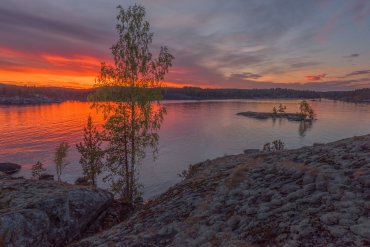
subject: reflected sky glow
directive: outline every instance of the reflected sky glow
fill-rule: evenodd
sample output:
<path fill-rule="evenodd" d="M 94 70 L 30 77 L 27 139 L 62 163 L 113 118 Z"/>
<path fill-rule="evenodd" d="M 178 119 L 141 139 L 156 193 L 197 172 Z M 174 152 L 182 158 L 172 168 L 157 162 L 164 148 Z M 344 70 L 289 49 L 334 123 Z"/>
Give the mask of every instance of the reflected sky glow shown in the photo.
<path fill-rule="evenodd" d="M 236 115 L 240 111 L 270 111 L 272 107 L 281 103 L 287 105 L 289 113 L 297 111 L 298 100 L 273 101 L 263 100 L 256 101 L 248 100 L 237 100 L 235 101 L 173 102 L 165 103 L 168 112 L 160 132 L 159 151 L 158 158 L 154 163 L 150 155 L 144 161 L 140 171 L 141 180 L 144 186 L 144 195 L 148 197 L 162 192 L 179 180 L 178 174 L 192 164 L 227 154 L 237 154 L 248 148 L 262 148 L 263 144 L 280 138 L 285 143 L 287 148 L 293 148 L 310 145 L 316 142 L 328 142 L 357 135 L 370 134 L 370 105 L 327 101 L 320 101 L 311 102 L 318 115 L 319 120 L 314 122 L 312 126 L 303 126 L 299 123 L 285 120 L 258 120 Z M 66 102 L 60 104 L 14 107 L 0 107 L 0 161 L 18 163 L 22 165 L 21 175 L 30 176 L 30 167 L 39 160 L 46 165 L 49 173 L 54 173 L 53 155 L 55 147 L 62 141 L 68 141 L 72 147 L 67 159 L 71 162 L 64 172 L 63 181 L 74 182 L 81 174 L 81 168 L 78 163 L 79 155 L 74 145 L 81 141 L 88 114 L 92 114 L 96 124 L 103 124 L 102 116 L 97 116 L 88 103 L 74 102 Z M 100 187 L 106 186 L 100 182 Z"/>

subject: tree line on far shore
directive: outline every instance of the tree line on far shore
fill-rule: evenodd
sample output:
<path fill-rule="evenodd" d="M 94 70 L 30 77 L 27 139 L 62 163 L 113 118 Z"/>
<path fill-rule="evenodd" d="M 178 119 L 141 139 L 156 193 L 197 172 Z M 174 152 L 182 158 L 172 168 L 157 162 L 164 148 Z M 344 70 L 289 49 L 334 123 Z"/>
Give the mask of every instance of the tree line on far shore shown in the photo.
<path fill-rule="evenodd" d="M 258 89 L 204 89 L 197 87 L 190 87 L 174 88 L 169 87 L 160 89 L 163 100 L 195 100 L 240 99 L 262 99 L 266 98 L 273 99 L 283 98 L 290 99 L 319 99 L 323 98 L 328 99 L 355 102 L 370 102 L 370 89 L 361 89 L 350 91 L 340 91 L 324 92 L 288 89 L 284 88 Z M 30 97 L 40 95 L 61 101 L 73 100 L 80 101 L 87 101 L 88 96 L 95 92 L 96 88 L 90 89 L 77 89 L 57 87 L 18 86 L 14 85 L 0 84 L 0 97 L 13 97 L 17 96 L 22 97 Z"/>

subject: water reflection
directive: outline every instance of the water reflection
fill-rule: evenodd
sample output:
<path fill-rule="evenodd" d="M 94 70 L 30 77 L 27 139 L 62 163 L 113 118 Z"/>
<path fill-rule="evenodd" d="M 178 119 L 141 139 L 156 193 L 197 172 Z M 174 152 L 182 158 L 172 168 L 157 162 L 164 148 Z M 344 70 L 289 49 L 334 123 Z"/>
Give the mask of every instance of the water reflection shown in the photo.
<path fill-rule="evenodd" d="M 282 103 L 292 112 L 298 111 L 297 107 L 299 100 L 233 100 L 227 101 L 165 102 L 167 113 L 160 133 L 158 158 L 155 163 L 149 156 L 143 163 L 140 174 L 141 181 L 144 186 L 144 198 L 164 191 L 179 180 L 178 174 L 189 165 L 208 159 L 219 157 L 226 153 L 231 154 L 241 153 L 246 149 L 261 148 L 265 143 L 280 139 L 285 143 L 287 148 L 294 148 L 310 145 L 316 142 L 328 142 L 357 135 L 370 134 L 370 105 L 357 105 L 349 103 L 328 101 L 316 101 L 311 103 L 318 115 L 318 120 L 313 123 L 302 123 L 292 122 L 285 119 L 267 120 L 259 120 L 235 115 L 239 112 L 248 111 L 268 112 L 276 105 Z M 47 166 L 47 172 L 51 174 L 55 172 L 53 154 L 55 147 L 62 141 L 67 141 L 73 146 L 81 141 L 83 134 L 83 128 L 90 113 L 98 125 L 104 122 L 101 116 L 96 116 L 95 111 L 90 109 L 90 103 L 72 102 L 66 102 L 61 104 L 34 106 L 10 107 L 0 107 L 0 162 L 6 161 L 22 164 L 23 168 L 20 175 L 30 176 L 29 167 L 39 161 Z M 78 162 L 79 155 L 76 149 L 72 147 L 68 158 L 71 164 L 66 168 L 63 181 L 73 182 L 81 173 L 81 168 Z M 99 187 L 106 186 L 100 181 Z"/>
<path fill-rule="evenodd" d="M 314 124 L 314 121 L 299 121 L 301 122 L 292 122 L 290 123 L 296 124 L 298 123 L 298 133 L 300 137 L 304 137 L 306 134 L 306 132 L 312 129 Z M 275 127 L 282 127 L 288 120 L 280 118 L 273 118 L 271 119 L 272 123 L 272 126 Z M 260 119 L 257 121 L 271 121 L 268 119 Z"/>
<path fill-rule="evenodd" d="M 307 131 L 312 129 L 314 121 L 301 121 L 299 124 L 299 128 L 298 132 L 301 137 L 304 137 Z"/>

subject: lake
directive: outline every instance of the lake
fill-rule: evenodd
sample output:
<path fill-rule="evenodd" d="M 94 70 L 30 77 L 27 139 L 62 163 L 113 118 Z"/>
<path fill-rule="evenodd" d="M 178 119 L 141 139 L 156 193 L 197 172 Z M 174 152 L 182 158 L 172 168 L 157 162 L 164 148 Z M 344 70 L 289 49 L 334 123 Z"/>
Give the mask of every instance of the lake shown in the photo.
<path fill-rule="evenodd" d="M 140 167 L 140 179 L 144 187 L 144 197 L 147 198 L 165 191 L 169 187 L 180 180 L 178 174 L 192 164 L 206 160 L 230 154 L 237 154 L 246 149 L 261 148 L 266 143 L 280 138 L 285 144 L 287 148 L 295 148 L 309 145 L 320 142 L 329 142 L 344 138 L 370 133 L 370 105 L 330 101 L 326 100 L 318 101 L 310 101 L 318 116 L 318 120 L 311 125 L 283 120 L 258 120 L 236 115 L 240 111 L 269 111 L 278 104 L 282 103 L 288 107 L 288 112 L 297 112 L 299 100 L 225 100 L 223 101 L 179 101 L 163 102 L 167 109 L 167 113 L 160 134 L 159 154 L 155 162 L 149 154 Z M 74 102 L 66 102 L 58 104 L 27 106 L 0 106 L 0 162 L 11 162 L 21 164 L 23 168 L 20 172 L 19 176 L 30 177 L 30 167 L 38 161 L 45 163 L 48 173 L 54 174 L 53 154 L 56 146 L 63 141 L 68 141 L 72 147 L 68 156 L 70 165 L 65 168 L 62 180 L 73 183 L 77 177 L 81 176 L 81 168 L 78 162 L 79 155 L 74 145 L 82 140 L 84 126 L 87 122 L 87 117 L 90 113 L 97 124 L 103 123 L 103 118 L 90 108 L 90 103 Z M 99 187 L 106 187 L 100 180 Z"/>

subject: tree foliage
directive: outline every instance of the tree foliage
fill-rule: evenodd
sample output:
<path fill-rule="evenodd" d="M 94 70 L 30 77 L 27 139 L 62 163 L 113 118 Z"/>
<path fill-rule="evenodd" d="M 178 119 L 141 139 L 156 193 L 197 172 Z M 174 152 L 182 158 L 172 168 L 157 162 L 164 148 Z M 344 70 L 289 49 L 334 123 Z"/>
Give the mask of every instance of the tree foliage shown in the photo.
<path fill-rule="evenodd" d="M 280 140 L 276 140 L 271 143 L 268 143 L 264 144 L 263 149 L 264 152 L 274 152 L 281 151 L 285 149 L 285 145 L 284 142 L 283 142 L 279 139 Z"/>
<path fill-rule="evenodd" d="M 277 109 L 278 113 L 283 114 L 286 112 L 287 107 L 282 105 L 281 103 L 278 107 L 278 111 Z"/>
<path fill-rule="evenodd" d="M 301 101 L 299 105 L 300 113 L 304 119 L 308 119 L 313 120 L 315 119 L 316 115 L 315 111 L 313 109 L 307 101 L 303 100 L 304 101 Z"/>
<path fill-rule="evenodd" d="M 89 115 L 87 125 L 84 129 L 84 137 L 83 141 L 76 145 L 77 150 L 81 155 L 79 162 L 82 167 L 84 175 L 93 186 L 96 186 L 96 177 L 102 172 L 103 164 L 104 151 L 102 147 L 102 140 L 101 135 L 93 124 L 91 116 Z"/>
<path fill-rule="evenodd" d="M 117 192 L 122 199 L 132 203 L 136 196 L 140 195 L 137 166 L 145 156 L 147 147 L 152 147 L 154 155 L 157 151 L 158 137 L 157 132 L 162 124 L 165 108 L 160 104 L 162 81 L 172 63 L 173 57 L 168 51 L 167 47 L 160 47 L 158 58 L 154 58 L 150 48 L 154 34 L 150 32 L 150 25 L 145 19 L 145 8 L 139 5 L 135 5 L 125 9 L 118 5 L 119 13 L 117 17 L 118 23 L 116 27 L 118 35 L 118 41 L 111 48 L 114 59 L 113 65 L 102 63 L 100 74 L 96 81 L 96 92 L 89 98 L 94 101 L 94 106 L 103 112 L 107 120 L 105 126 L 105 140 L 109 143 L 106 152 L 107 167 L 110 173 L 106 178 L 110 183 L 113 191 Z"/>
<path fill-rule="evenodd" d="M 42 164 L 39 160 L 36 164 L 32 165 L 31 172 L 32 170 L 32 177 L 38 179 L 39 179 L 39 178 L 42 174 L 42 173 L 46 171 L 46 169 L 45 169 L 43 164 Z"/>
<path fill-rule="evenodd" d="M 274 106 L 272 110 L 272 113 L 275 115 L 279 114 L 278 113 L 278 111 L 276 107 Z"/>
<path fill-rule="evenodd" d="M 61 182 L 61 176 L 64 169 L 69 163 L 66 160 L 69 148 L 69 144 L 67 142 L 63 142 L 55 149 L 54 161 L 56 165 L 56 173 L 58 182 Z"/>
<path fill-rule="evenodd" d="M 286 112 L 287 107 L 281 104 L 280 103 L 278 107 L 274 106 L 272 110 L 272 113 L 275 115 L 287 113 Z"/>

